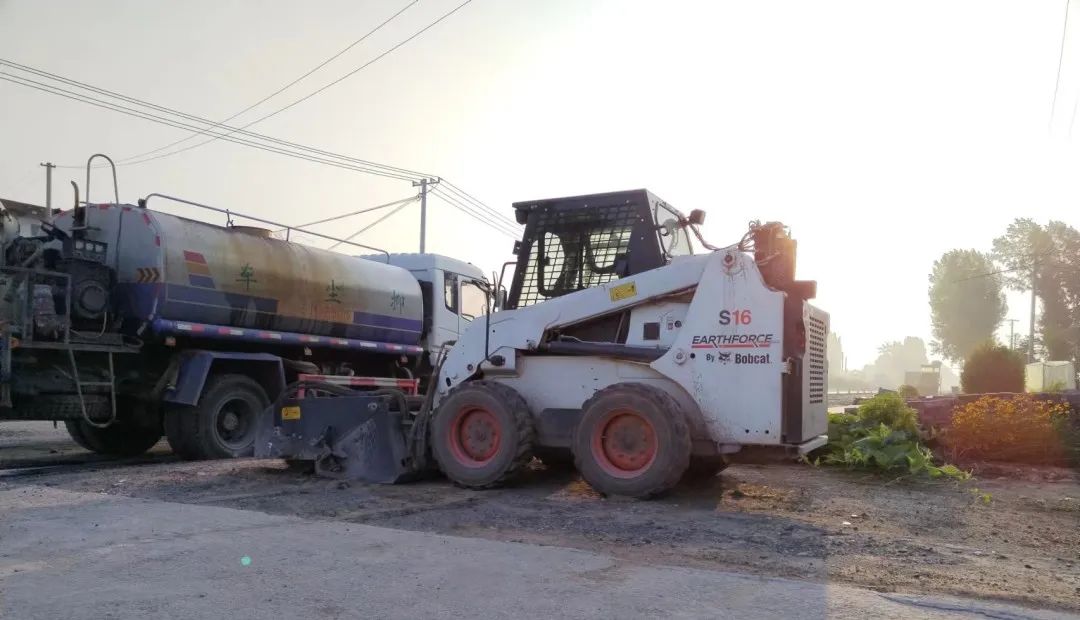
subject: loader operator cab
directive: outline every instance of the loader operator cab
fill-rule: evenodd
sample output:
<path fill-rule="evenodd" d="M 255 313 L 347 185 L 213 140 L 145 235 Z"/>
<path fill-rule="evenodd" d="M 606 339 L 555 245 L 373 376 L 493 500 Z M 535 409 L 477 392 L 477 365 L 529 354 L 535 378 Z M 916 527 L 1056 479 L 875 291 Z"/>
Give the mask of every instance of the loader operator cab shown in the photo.
<path fill-rule="evenodd" d="M 525 226 L 522 240 L 515 244 L 516 266 L 505 308 L 513 310 L 662 266 L 675 257 L 695 253 L 688 224 L 703 222 L 704 212 L 696 211 L 688 218 L 646 189 L 513 203 L 517 222 Z"/>

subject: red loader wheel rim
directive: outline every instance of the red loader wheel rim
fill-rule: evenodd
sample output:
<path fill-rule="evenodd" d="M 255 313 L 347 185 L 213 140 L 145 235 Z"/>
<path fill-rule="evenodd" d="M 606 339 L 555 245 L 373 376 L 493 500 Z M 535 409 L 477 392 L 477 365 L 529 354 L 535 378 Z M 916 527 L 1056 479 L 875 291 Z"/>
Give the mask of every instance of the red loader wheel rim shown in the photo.
<path fill-rule="evenodd" d="M 491 461 L 497 453 L 500 445 L 501 437 L 500 424 L 493 413 L 481 406 L 466 406 L 458 411 L 449 427 L 449 446 L 452 454 L 459 463 L 468 467 L 482 467 Z"/>
<path fill-rule="evenodd" d="M 610 412 L 599 421 L 593 429 L 592 444 L 592 451 L 594 459 L 607 474 L 620 478 L 634 478 L 648 470 L 656 459 L 657 451 L 657 441 L 655 429 L 649 420 L 635 411 L 627 410 L 615 410 Z"/>

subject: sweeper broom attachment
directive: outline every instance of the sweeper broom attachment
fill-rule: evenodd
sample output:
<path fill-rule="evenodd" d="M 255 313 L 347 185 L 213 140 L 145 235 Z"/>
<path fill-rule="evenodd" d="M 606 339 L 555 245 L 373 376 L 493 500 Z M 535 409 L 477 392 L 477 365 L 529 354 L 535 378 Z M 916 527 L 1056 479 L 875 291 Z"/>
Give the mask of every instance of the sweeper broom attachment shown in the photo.
<path fill-rule="evenodd" d="M 416 442 L 412 431 L 416 418 L 410 414 L 406 395 L 399 390 L 356 391 L 333 384 L 317 382 L 298 382 L 289 386 L 282 394 L 260 417 L 256 435 L 255 454 L 256 458 L 278 458 L 295 462 L 311 461 L 317 474 L 328 477 L 386 484 L 393 484 L 413 479 L 422 468 L 423 450 L 418 458 L 413 454 Z"/>

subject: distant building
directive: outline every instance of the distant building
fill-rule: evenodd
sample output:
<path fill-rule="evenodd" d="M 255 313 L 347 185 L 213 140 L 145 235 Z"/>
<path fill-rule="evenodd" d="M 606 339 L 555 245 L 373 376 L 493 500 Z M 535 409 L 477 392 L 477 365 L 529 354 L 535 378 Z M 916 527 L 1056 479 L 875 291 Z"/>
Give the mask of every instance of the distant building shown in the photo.
<path fill-rule="evenodd" d="M 21 234 L 25 236 L 36 236 L 40 234 L 40 227 L 41 221 L 47 219 L 48 211 L 44 206 L 40 206 L 4 198 L 0 198 L 0 206 L 14 217 L 20 224 Z"/>
<path fill-rule="evenodd" d="M 839 335 L 834 332 L 829 332 L 827 342 L 827 356 L 829 371 L 831 375 L 839 375 L 847 371 L 845 357 L 843 351 L 842 342 Z"/>
<path fill-rule="evenodd" d="M 931 396 L 936 395 L 940 392 L 941 386 L 941 363 L 936 361 L 929 364 L 925 364 L 917 371 L 905 371 L 905 384 L 914 386 L 917 390 L 920 396 Z"/>

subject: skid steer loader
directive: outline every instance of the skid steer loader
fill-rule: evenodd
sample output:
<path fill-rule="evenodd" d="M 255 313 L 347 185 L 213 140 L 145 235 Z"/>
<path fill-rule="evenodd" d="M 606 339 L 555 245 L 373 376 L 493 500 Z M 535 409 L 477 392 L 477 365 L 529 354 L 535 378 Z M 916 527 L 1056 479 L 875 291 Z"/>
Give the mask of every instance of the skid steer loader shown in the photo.
<path fill-rule="evenodd" d="M 546 462 L 570 461 L 600 493 L 647 498 L 671 489 L 687 472 L 715 473 L 733 458 L 764 453 L 802 454 L 826 444 L 826 342 L 828 315 L 807 302 L 816 295 L 816 282 L 795 279 L 796 244 L 782 223 L 752 223 L 739 244 L 717 249 L 704 241 L 698 230 L 705 213 L 682 214 L 646 190 L 514 203 L 517 221 L 525 226 L 508 295 L 500 311 L 474 319 L 435 370 L 426 400 L 400 419 L 391 452 L 398 456 L 393 474 L 366 475 L 355 463 L 365 451 L 370 462 L 373 452 L 390 450 L 384 430 L 366 435 L 349 428 L 343 414 L 337 431 L 324 425 L 306 432 L 321 441 L 324 468 L 384 482 L 402 480 L 425 466 L 429 456 L 454 483 L 473 488 L 493 487 L 515 478 L 536 455 Z M 393 409 L 388 396 L 358 394 L 341 400 L 341 411 Z M 273 436 L 297 436 L 272 406 L 265 424 Z M 299 424 L 303 400 L 277 404 Z M 350 438 L 351 446 L 335 445 L 333 436 Z M 289 457 L 284 452 L 262 449 L 264 455 Z"/>

